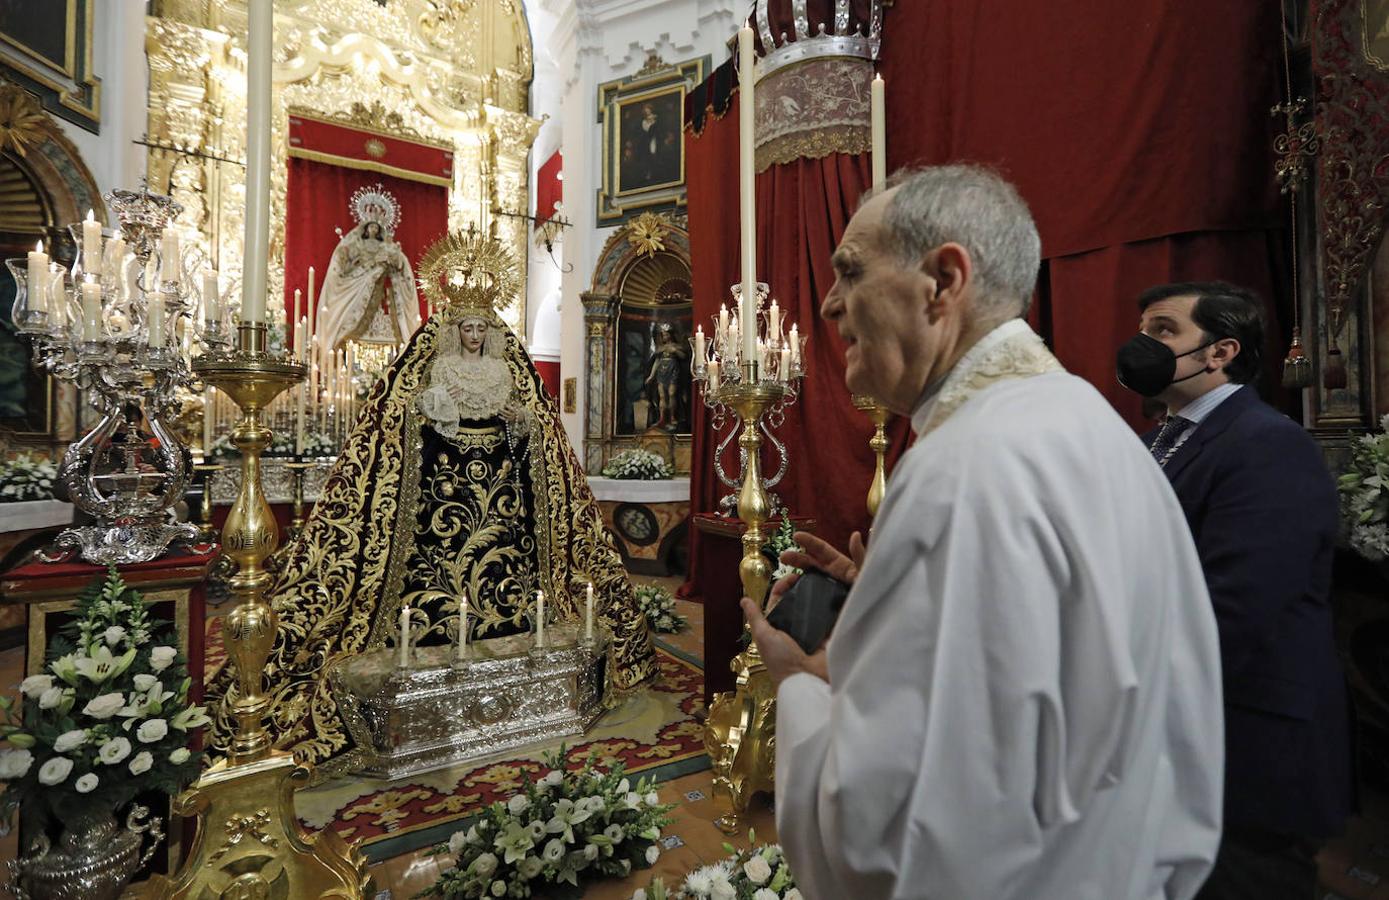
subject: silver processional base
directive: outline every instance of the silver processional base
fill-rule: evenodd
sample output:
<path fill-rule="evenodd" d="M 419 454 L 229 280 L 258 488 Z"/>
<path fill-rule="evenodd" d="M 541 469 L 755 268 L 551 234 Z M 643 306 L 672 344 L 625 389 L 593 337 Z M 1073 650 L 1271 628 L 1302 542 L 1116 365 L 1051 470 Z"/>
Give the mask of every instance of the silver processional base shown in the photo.
<path fill-rule="evenodd" d="M 455 661 L 453 646 L 417 647 L 410 668 L 398 667 L 396 650 L 383 648 L 334 664 L 329 671 L 330 687 L 358 748 L 352 772 L 391 781 L 585 733 L 604 712 L 608 698 L 610 631 L 596 622 L 594 642 L 581 642 L 582 626 L 558 624 L 547 628 L 548 646 L 534 649 L 532 635 L 525 634 L 472 642 L 467 661 Z"/>

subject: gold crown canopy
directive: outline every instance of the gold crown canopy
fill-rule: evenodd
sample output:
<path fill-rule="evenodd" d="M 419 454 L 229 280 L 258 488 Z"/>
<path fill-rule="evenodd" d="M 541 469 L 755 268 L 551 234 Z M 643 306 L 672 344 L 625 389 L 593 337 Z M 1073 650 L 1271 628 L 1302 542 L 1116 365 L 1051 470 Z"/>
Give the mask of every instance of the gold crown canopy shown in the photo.
<path fill-rule="evenodd" d="M 498 240 L 471 230 L 447 234 L 426 251 L 419 263 L 417 281 L 427 300 L 436 307 L 488 315 L 510 306 L 520 290 L 521 281 L 514 259 Z"/>

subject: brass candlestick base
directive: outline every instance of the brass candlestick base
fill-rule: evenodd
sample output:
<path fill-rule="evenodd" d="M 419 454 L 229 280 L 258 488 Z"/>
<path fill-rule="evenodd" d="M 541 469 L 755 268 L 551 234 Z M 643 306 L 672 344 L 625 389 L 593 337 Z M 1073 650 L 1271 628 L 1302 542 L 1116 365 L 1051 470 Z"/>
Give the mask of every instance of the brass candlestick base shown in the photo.
<path fill-rule="evenodd" d="M 199 356 L 194 370 L 207 383 L 227 393 L 243 413 L 232 432 L 232 442 L 241 452 L 241 487 L 223 528 L 223 549 L 240 567 L 229 583 L 236 606 L 227 618 L 225 633 L 237 681 L 226 697 L 238 724 L 225 758 L 212 767 L 174 803 L 177 813 L 199 817 L 198 835 L 181 871 L 173 878 L 153 878 L 145 895 L 163 898 L 307 897 L 347 899 L 363 897 L 369 878 L 364 857 L 355 845 L 348 846 L 331 830 L 310 837 L 301 831 L 294 811 L 293 791 L 308 781 L 309 769 L 295 763 L 291 754 L 271 750 L 271 737 L 263 719 L 270 700 L 262 692 L 262 674 L 277 631 L 278 617 L 263 595 L 272 577 L 261 565 L 276 547 L 279 531 L 261 485 L 260 455 L 270 443 L 271 431 L 262 423 L 262 411 L 280 392 L 305 378 L 305 366 L 265 352 L 265 325 L 241 325 L 237 350 Z"/>
<path fill-rule="evenodd" d="M 875 519 L 886 491 L 885 462 L 885 453 L 889 445 L 884 428 L 891 415 L 890 411 L 870 397 L 856 394 L 852 398 L 855 407 L 866 414 L 875 427 L 874 435 L 868 444 L 875 454 L 876 460 L 875 472 L 867 497 L 867 506 L 870 517 Z"/>
<path fill-rule="evenodd" d="M 201 478 L 202 492 L 199 515 L 199 540 L 205 543 L 214 543 L 219 535 L 213 523 L 214 509 L 211 487 L 214 474 L 223 468 L 222 464 L 206 463 L 195 464 L 193 470 L 196 476 Z"/>
<path fill-rule="evenodd" d="M 292 506 L 292 515 L 286 543 L 297 538 L 305 523 L 304 477 L 307 470 L 316 467 L 317 463 L 309 462 L 299 459 L 285 464 L 291 472 L 293 481 Z"/>
<path fill-rule="evenodd" d="M 752 795 L 760 791 L 771 792 L 774 786 L 775 689 L 753 642 L 749 647 L 732 661 L 731 668 L 737 675 L 735 691 L 717 694 L 711 706 L 705 732 L 705 744 L 712 763 L 714 796 L 727 801 L 727 813 L 714 821 L 725 834 L 737 834 Z M 764 414 L 784 397 L 787 389 L 779 383 L 759 383 L 754 369 L 737 382 L 718 388 L 717 401 L 736 411 L 743 427 L 738 441 L 746 459 L 738 499 L 738 515 L 746 527 L 742 536 L 743 554 L 738 570 L 745 595 L 763 604 L 770 584 L 772 569 L 761 552 L 765 537 L 762 524 L 770 517 L 770 500 L 760 476 L 761 421 Z"/>

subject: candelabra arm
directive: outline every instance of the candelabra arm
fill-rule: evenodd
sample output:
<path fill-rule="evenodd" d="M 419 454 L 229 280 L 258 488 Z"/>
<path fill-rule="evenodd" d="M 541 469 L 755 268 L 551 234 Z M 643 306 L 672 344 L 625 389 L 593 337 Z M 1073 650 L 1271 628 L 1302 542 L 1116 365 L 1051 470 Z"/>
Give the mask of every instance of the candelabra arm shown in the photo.
<path fill-rule="evenodd" d="M 863 395 L 854 395 L 853 400 L 855 407 L 866 413 L 874 428 L 874 433 L 868 444 L 875 455 L 875 472 L 870 485 L 867 497 L 867 506 L 870 517 L 875 519 L 886 492 L 885 455 L 889 445 L 885 427 L 891 415 L 889 410 L 871 398 Z"/>

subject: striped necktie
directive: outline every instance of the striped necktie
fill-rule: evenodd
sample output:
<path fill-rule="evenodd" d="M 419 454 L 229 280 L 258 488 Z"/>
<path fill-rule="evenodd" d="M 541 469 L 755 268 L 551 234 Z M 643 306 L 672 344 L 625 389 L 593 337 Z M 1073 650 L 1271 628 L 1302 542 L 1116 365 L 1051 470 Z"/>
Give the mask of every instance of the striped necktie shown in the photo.
<path fill-rule="evenodd" d="M 1190 420 L 1177 415 L 1173 415 L 1168 417 L 1150 448 L 1150 452 L 1163 468 L 1168 462 L 1175 452 L 1177 439 L 1194 423 Z"/>

